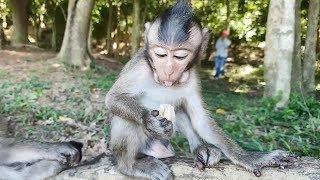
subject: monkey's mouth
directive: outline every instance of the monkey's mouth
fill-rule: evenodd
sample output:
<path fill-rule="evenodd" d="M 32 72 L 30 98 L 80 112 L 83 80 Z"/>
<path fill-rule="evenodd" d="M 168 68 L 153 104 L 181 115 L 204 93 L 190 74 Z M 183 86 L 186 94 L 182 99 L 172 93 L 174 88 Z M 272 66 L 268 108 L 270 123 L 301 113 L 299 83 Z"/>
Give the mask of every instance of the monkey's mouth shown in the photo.
<path fill-rule="evenodd" d="M 174 83 L 174 81 L 163 81 L 162 84 L 167 87 L 171 87 Z"/>

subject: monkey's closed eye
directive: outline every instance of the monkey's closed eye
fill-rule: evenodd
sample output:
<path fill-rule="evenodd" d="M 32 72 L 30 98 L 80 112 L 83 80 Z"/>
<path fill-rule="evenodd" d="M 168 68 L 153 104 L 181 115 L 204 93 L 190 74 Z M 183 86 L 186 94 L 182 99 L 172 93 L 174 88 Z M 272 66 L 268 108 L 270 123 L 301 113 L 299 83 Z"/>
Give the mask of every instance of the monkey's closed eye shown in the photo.
<path fill-rule="evenodd" d="M 187 56 L 174 56 L 175 58 L 179 60 L 183 60 L 186 59 Z"/>
<path fill-rule="evenodd" d="M 155 53 L 158 57 L 163 58 L 167 56 L 167 54 L 159 54 Z"/>

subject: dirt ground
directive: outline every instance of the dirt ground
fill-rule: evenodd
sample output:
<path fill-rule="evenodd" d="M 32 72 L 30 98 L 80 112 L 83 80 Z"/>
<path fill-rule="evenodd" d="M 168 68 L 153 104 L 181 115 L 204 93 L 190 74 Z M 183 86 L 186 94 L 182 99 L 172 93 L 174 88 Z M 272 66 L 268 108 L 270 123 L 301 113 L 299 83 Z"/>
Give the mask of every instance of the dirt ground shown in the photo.
<path fill-rule="evenodd" d="M 79 102 L 85 102 L 81 110 L 86 112 L 79 112 L 75 110 L 73 114 L 82 113 L 87 113 L 87 117 L 94 116 L 95 113 L 104 114 L 98 121 L 92 121 L 92 119 L 79 121 L 70 117 L 61 115 L 55 120 L 50 119 L 38 121 L 34 116 L 35 112 L 27 113 L 23 112 L 19 117 L 20 112 L 15 112 L 15 114 L 6 113 L 0 116 L 0 124 L 6 124 L 6 134 L 11 137 L 33 139 L 43 141 L 61 141 L 76 140 L 84 143 L 84 160 L 102 153 L 108 153 L 106 139 L 104 132 L 104 125 L 108 123 L 108 113 L 104 108 L 104 97 L 106 92 L 96 88 L 83 88 L 84 80 L 80 77 L 83 75 L 78 72 L 71 72 L 67 70 L 61 62 L 52 59 L 57 53 L 47 51 L 23 49 L 18 51 L 8 49 L 0 51 L 0 70 L 3 74 L 0 77 L 0 85 L 9 82 L 17 83 L 18 84 L 27 81 L 32 77 L 38 77 L 45 82 L 50 82 L 50 88 L 44 90 L 43 95 L 36 100 L 35 105 L 45 107 L 60 107 L 61 111 L 76 109 L 81 106 Z M 106 61 L 101 60 L 103 56 L 97 54 L 98 60 L 97 62 L 114 69 L 120 69 L 122 66 L 112 60 Z M 27 97 L 30 92 L 21 90 Z M 71 101 L 70 99 L 75 99 L 79 101 Z"/>

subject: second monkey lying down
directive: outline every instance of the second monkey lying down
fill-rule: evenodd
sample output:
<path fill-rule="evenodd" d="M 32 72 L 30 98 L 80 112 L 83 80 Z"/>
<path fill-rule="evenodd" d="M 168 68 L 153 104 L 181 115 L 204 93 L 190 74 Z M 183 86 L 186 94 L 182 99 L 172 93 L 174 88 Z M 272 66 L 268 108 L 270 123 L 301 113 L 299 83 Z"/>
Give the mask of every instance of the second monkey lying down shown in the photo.
<path fill-rule="evenodd" d="M 152 23 L 146 24 L 145 45 L 124 67 L 117 80 L 107 95 L 106 104 L 113 114 L 110 144 L 111 149 L 116 157 L 118 170 L 122 173 L 131 176 L 155 179 L 173 179 L 170 169 L 158 158 L 164 158 L 175 155 L 169 141 L 176 130 L 185 135 L 190 145 L 190 149 L 193 153 L 196 166 L 201 169 L 211 166 L 219 162 L 222 153 L 234 163 L 243 167 L 257 176 L 261 176 L 261 168 L 268 166 L 285 166 L 294 158 L 282 151 L 275 151 L 267 153 L 257 153 L 245 151 L 228 136 L 222 130 L 210 116 L 204 105 L 201 94 L 200 82 L 194 65 L 205 55 L 209 38 L 208 30 L 202 27 L 195 17 L 188 0 L 179 0 L 174 6 L 163 13 Z M 159 107 L 164 104 L 169 104 L 175 107 L 175 121 L 171 122 L 159 114 Z"/>

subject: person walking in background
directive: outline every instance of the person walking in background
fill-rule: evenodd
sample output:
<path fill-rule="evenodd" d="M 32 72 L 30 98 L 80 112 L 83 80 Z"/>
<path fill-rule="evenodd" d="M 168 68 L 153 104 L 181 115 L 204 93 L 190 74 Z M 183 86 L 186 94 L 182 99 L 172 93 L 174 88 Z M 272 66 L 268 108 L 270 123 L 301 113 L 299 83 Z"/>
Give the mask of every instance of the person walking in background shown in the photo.
<path fill-rule="evenodd" d="M 224 68 L 228 55 L 228 49 L 231 44 L 231 42 L 228 38 L 230 33 L 229 32 L 228 30 L 223 30 L 220 36 L 215 45 L 216 51 L 215 67 L 216 73 L 214 76 L 216 78 L 221 78 L 225 73 Z"/>

